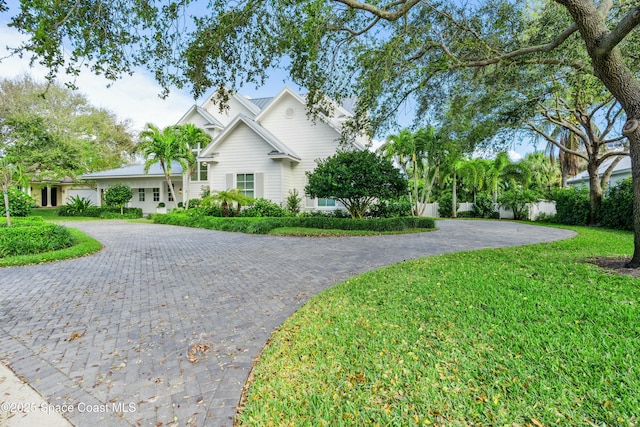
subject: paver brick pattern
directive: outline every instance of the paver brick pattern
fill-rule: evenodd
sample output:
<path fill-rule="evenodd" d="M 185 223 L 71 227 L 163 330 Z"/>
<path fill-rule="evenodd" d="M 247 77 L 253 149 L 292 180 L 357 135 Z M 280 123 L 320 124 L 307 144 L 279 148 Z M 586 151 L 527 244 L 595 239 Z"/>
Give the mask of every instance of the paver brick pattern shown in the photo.
<path fill-rule="evenodd" d="M 106 247 L 98 254 L 67 261 L 42 265 L 0 269 L 0 356 L 52 405 L 74 404 L 77 410 L 64 415 L 76 426 L 154 426 L 158 425 L 231 426 L 242 389 L 253 362 L 275 328 L 307 300 L 324 289 L 361 272 L 408 259 L 454 251 L 542 242 L 570 237 L 572 232 L 509 222 L 438 221 L 439 230 L 426 233 L 389 236 L 326 238 L 301 238 L 248 235 L 152 224 L 106 221 L 69 224 L 99 239 Z M 198 362 L 189 361 L 189 349 L 195 344 L 207 344 L 210 349 L 197 354 Z"/>

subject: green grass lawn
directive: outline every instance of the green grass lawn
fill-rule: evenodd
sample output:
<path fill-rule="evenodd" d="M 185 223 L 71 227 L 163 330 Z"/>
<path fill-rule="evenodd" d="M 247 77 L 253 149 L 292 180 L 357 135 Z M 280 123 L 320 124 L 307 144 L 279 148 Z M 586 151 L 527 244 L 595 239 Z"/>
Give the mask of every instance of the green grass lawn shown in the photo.
<path fill-rule="evenodd" d="M 308 426 L 370 425 L 389 426 L 637 426 L 640 422 L 640 280 L 614 275 L 586 262 L 589 257 L 630 255 L 633 248 L 632 233 L 575 227 L 580 234 L 571 240 L 516 248 L 484 250 L 431 257 L 397 264 L 353 278 L 320 294 L 298 311 L 274 334 L 255 367 L 245 406 L 238 418 L 241 425 L 279 426 L 283 425 Z"/>

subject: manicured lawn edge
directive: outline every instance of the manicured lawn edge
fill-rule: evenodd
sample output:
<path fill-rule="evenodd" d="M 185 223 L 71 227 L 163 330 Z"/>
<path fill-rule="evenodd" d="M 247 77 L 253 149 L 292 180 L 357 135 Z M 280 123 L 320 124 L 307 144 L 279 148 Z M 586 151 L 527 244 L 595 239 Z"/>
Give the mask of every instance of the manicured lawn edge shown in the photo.
<path fill-rule="evenodd" d="M 640 421 L 640 369 L 636 366 L 640 356 L 640 281 L 612 274 L 584 261 L 595 256 L 629 256 L 633 249 L 632 233 L 579 227 L 563 227 L 578 231 L 578 236 L 564 241 L 520 247 L 449 254 L 404 262 L 352 278 L 312 298 L 274 332 L 254 367 L 244 405 L 236 420 L 236 425 L 533 425 L 585 425 L 636 426 Z"/>
<path fill-rule="evenodd" d="M 67 228 L 77 242 L 75 245 L 64 249 L 31 255 L 13 256 L 12 257 L 0 258 L 0 267 L 5 267 L 27 265 L 39 264 L 65 260 L 85 256 L 96 252 L 102 249 L 103 245 L 98 241 L 76 229 L 72 228 Z"/>

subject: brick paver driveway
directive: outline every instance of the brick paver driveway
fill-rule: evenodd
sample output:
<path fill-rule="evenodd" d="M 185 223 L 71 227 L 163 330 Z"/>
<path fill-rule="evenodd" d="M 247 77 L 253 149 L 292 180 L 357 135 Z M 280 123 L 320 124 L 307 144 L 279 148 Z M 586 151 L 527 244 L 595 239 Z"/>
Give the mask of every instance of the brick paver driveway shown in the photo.
<path fill-rule="evenodd" d="M 530 226 L 511 222 L 467 221 L 438 221 L 439 231 L 407 235 L 337 238 L 296 238 L 247 235 L 151 224 L 110 221 L 71 224 L 100 240 L 106 246 L 101 252 L 87 257 L 45 265 L 0 269 L 0 356 L 53 405 L 73 404 L 75 411 L 65 414 L 75 426 L 165 425 L 232 426 L 236 406 L 253 361 L 273 330 L 314 294 L 355 274 L 407 259 L 447 252 L 489 247 L 500 247 L 555 240 L 573 236 L 571 231 Z M 210 345 L 195 364 L 188 360 L 188 347 L 197 343 Z"/>

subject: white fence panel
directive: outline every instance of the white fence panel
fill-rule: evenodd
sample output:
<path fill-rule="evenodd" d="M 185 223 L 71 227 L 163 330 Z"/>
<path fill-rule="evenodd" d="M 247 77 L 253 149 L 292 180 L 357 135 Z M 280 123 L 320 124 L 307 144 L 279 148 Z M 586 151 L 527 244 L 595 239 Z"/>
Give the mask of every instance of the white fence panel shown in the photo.
<path fill-rule="evenodd" d="M 529 206 L 529 220 L 535 220 L 541 213 L 547 215 L 556 215 L 555 201 L 540 201 Z M 440 217 L 438 210 L 439 206 L 438 203 L 430 203 L 425 205 L 422 216 L 436 218 Z M 506 209 L 498 205 L 496 209 L 499 213 L 501 219 L 513 219 L 514 217 L 513 213 L 510 209 Z M 470 211 L 473 210 L 473 203 L 460 203 L 459 206 L 458 212 Z"/>

